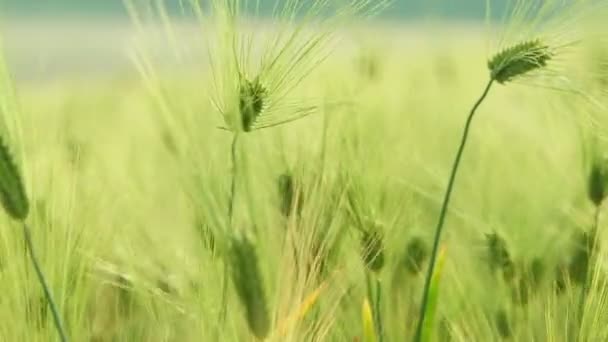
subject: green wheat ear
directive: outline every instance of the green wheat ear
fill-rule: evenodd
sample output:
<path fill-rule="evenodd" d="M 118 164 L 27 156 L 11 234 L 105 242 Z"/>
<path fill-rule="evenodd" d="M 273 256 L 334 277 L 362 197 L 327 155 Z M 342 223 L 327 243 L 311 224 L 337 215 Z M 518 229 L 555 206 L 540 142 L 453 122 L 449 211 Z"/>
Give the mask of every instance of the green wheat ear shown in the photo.
<path fill-rule="evenodd" d="M 511 324 L 508 313 L 505 309 L 500 309 L 495 313 L 494 322 L 496 330 L 500 336 L 504 339 L 509 339 L 513 333 Z"/>
<path fill-rule="evenodd" d="M 594 160 L 588 176 L 588 187 L 587 191 L 589 199 L 597 206 L 600 206 L 603 201 L 607 195 L 608 181 L 608 166 L 605 159 Z"/>
<path fill-rule="evenodd" d="M 258 257 L 253 243 L 246 237 L 232 237 L 231 260 L 232 278 L 238 297 L 246 312 L 247 323 L 251 331 L 258 339 L 262 340 L 266 338 L 270 331 L 270 320 L 262 275 L 258 263 Z"/>
<path fill-rule="evenodd" d="M 8 214 L 15 220 L 22 221 L 26 219 L 29 213 L 29 203 L 23 184 L 20 173 L 5 142 L 0 137 L 0 201 Z"/>
<path fill-rule="evenodd" d="M 485 235 L 486 241 L 486 245 L 488 261 L 489 266 L 493 270 L 501 270 L 511 265 L 512 261 L 510 254 L 508 250 L 508 246 L 506 240 L 497 233 L 490 233 Z"/>
<path fill-rule="evenodd" d="M 303 194 L 294 177 L 291 173 L 283 173 L 278 177 L 277 184 L 280 201 L 280 210 L 284 217 L 288 218 L 295 214 L 301 215 L 303 207 Z"/>
<path fill-rule="evenodd" d="M 427 246 L 425 242 L 422 238 L 418 237 L 413 237 L 408 243 L 406 247 L 406 254 L 403 262 L 408 272 L 413 275 L 417 275 L 422 271 L 423 265 L 428 257 L 429 252 Z"/>
<path fill-rule="evenodd" d="M 520 43 L 505 49 L 495 55 L 489 60 L 488 65 L 491 74 L 491 78 L 501 84 L 503 84 L 538 69 L 544 68 L 553 56 L 548 46 L 543 44 L 539 39 Z"/>
<path fill-rule="evenodd" d="M 362 248 L 361 255 L 365 266 L 371 271 L 377 273 L 381 271 L 385 264 L 383 235 L 378 228 L 371 228 L 371 229 L 362 233 L 361 244 Z"/>
<path fill-rule="evenodd" d="M 266 100 L 268 94 L 266 89 L 257 77 L 252 81 L 245 78 L 241 77 L 239 88 L 239 109 L 241 120 L 242 129 L 246 132 L 250 132 L 253 128 L 253 126 L 264 108 Z"/>

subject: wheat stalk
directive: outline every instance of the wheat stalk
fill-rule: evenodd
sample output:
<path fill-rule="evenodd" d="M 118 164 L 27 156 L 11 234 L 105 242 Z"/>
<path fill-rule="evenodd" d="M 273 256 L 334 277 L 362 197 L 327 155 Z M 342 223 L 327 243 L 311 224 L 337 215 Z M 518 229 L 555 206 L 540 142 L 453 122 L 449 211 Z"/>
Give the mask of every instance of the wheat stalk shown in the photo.
<path fill-rule="evenodd" d="M 505 84 L 546 66 L 552 57 L 549 47 L 536 40 L 531 42 L 522 42 L 500 52 L 490 59 L 488 66 L 490 73 L 490 78 L 480 97 L 475 103 L 469 113 L 448 181 L 447 189 L 444 196 L 435 233 L 432 251 L 428 269 L 426 275 L 415 341 L 421 342 L 423 323 L 426 315 L 429 292 L 446 216 L 457 174 L 469 135 L 475 114 L 488 95 L 494 83 Z"/>
<path fill-rule="evenodd" d="M 20 173 L 8 148 L 0 136 L 0 200 L 7 214 L 14 220 L 21 222 L 28 253 L 34 268 L 48 304 L 51 309 L 55 326 L 62 342 L 68 341 L 67 336 L 60 317 L 58 308 L 54 300 L 36 254 L 29 227 L 25 222 L 29 213 L 29 202 Z"/>

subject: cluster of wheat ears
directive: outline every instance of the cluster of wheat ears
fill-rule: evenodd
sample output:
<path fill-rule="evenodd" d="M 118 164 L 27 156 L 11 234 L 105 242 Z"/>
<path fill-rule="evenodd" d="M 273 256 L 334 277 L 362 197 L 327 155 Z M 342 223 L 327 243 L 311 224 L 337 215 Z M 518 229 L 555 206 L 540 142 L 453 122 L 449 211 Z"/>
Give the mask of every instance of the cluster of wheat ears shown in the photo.
<path fill-rule="evenodd" d="M 287 317 L 279 317 L 268 298 L 265 276 L 261 265 L 265 262 L 258 244 L 267 238 L 251 219 L 257 215 L 253 202 L 260 200 L 252 192 L 248 171 L 247 148 L 255 132 L 286 124 L 322 112 L 327 107 L 350 106 L 357 103 L 300 98 L 294 89 L 325 60 L 338 39 L 338 30 L 358 18 L 366 17 L 390 6 L 390 2 L 359 0 L 338 1 L 322 0 L 305 1 L 293 0 L 277 1 L 274 7 L 272 32 L 258 35 L 258 31 L 245 27 L 250 14 L 259 8 L 259 1 L 214 0 L 207 4 L 192 0 L 190 6 L 207 35 L 212 89 L 210 101 L 222 120 L 219 129 L 231 137 L 229 179 L 228 192 L 213 198 L 215 215 L 200 218 L 200 232 L 205 238 L 206 246 L 221 269 L 219 305 L 216 316 L 199 318 L 215 322 L 215 339 L 222 339 L 233 292 L 240 304 L 250 333 L 256 340 L 298 338 L 289 335 L 292 327 L 311 314 L 323 295 L 348 296 L 349 289 L 329 291 L 333 280 L 342 271 L 331 266 L 333 249 L 341 235 L 330 229 L 333 214 L 343 213 L 360 240 L 360 262 L 365 273 L 366 293 L 362 302 L 362 339 L 367 342 L 388 340 L 385 326 L 390 319 L 381 313 L 384 302 L 390 302 L 394 293 L 386 293 L 382 273 L 390 256 L 385 250 L 387 222 L 375 220 L 373 211 L 360 196 L 363 187 L 342 170 L 335 171 L 338 185 L 330 184 L 326 178 L 328 166 L 324 156 L 319 159 L 318 173 L 308 179 L 299 179 L 295 172 L 284 172 L 277 180 L 279 207 L 285 229 L 281 248 L 288 250 L 295 274 L 304 289 L 313 288 L 301 301 L 291 304 Z M 590 96 L 566 75 L 569 52 L 581 46 L 581 33 L 577 28 L 585 16 L 601 10 L 606 2 L 585 0 L 559 1 L 511 0 L 508 4 L 498 46 L 488 60 L 489 81 L 468 115 L 445 190 L 431 244 L 418 236 L 409 240 L 400 264 L 412 278 L 395 277 L 394 281 L 407 281 L 419 275 L 423 277 L 418 310 L 411 310 L 402 324 L 415 342 L 437 340 L 439 294 L 442 272 L 451 245 L 442 242 L 450 200 L 475 116 L 495 85 L 509 86 L 516 83 L 546 87 L 583 97 L 594 106 L 601 106 L 600 101 Z M 597 150 L 590 160 L 588 171 L 588 199 L 596 209 L 593 227 L 576 238 L 579 247 L 551 272 L 543 259 L 515 260 L 509 251 L 509 243 L 497 232 L 488 232 L 485 238 L 488 269 L 494 283 L 486 291 L 499 287 L 508 289 L 515 304 L 524 307 L 534 293 L 548 278 L 556 294 L 576 290 L 579 298 L 573 307 L 577 328 L 582 330 L 586 307 L 599 264 L 601 207 L 608 194 L 608 164 Z M 197 128 L 191 116 L 177 117 L 158 83 L 158 76 L 144 50 L 138 50 L 134 58 L 145 83 L 155 98 L 176 165 L 184 168 L 185 187 L 194 208 L 200 205 L 200 189 L 193 187 L 204 175 L 204 161 L 196 161 Z M 0 199 L 7 214 L 22 226 L 28 251 L 62 342 L 69 339 L 35 253 L 28 224 L 29 202 L 21 172 L 22 164 L 15 156 L 19 142 L 14 133 L 0 137 Z M 506 339 L 512 336 L 517 313 L 500 309 L 494 317 L 498 335 Z M 137 27 L 143 26 L 136 2 L 128 1 L 127 6 Z M 320 323 L 316 338 L 322 340 L 327 327 Z M 314 189 L 325 188 L 321 198 L 314 198 Z M 329 205 L 315 205 L 315 200 Z"/>

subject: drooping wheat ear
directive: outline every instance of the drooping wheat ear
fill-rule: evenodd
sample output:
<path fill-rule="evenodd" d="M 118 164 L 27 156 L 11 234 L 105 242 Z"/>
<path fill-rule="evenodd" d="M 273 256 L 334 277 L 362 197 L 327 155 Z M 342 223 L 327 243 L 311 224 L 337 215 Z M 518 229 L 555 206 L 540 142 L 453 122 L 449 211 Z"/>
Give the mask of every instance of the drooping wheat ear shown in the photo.
<path fill-rule="evenodd" d="M 243 131 L 248 132 L 254 129 L 254 125 L 262 113 L 263 110 L 266 103 L 267 91 L 260 81 L 258 77 L 251 81 L 241 75 L 239 85 L 239 112 L 241 121 L 240 123 Z"/>
<path fill-rule="evenodd" d="M 248 325 L 251 331 L 258 339 L 262 340 L 266 338 L 270 330 L 271 325 L 265 292 L 263 279 L 258 262 L 258 256 L 252 242 L 246 236 L 232 237 L 231 256 L 231 265 L 233 283 L 239 299 L 246 312 L 246 317 Z"/>
<path fill-rule="evenodd" d="M 491 79 L 501 84 L 504 84 L 533 71 L 546 67 L 549 61 L 553 58 L 553 54 L 548 46 L 544 44 L 538 39 L 526 41 L 507 48 L 493 56 L 488 62 L 488 67 L 490 71 Z"/>
<path fill-rule="evenodd" d="M 18 168 L 17 167 L 7 146 L 0 137 L 0 200 L 7 213 L 14 219 L 18 221 L 22 221 L 26 219 L 29 213 L 29 203 Z"/>

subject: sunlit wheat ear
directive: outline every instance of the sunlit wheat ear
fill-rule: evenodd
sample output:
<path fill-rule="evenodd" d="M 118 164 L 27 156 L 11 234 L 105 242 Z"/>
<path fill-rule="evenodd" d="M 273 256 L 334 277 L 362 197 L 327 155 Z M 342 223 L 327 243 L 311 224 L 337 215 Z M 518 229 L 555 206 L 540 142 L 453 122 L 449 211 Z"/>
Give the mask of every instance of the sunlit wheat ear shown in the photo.
<path fill-rule="evenodd" d="M 239 110 L 242 130 L 249 133 L 254 127 L 255 123 L 263 111 L 268 94 L 266 89 L 257 77 L 252 81 L 251 81 L 241 76 L 239 87 Z"/>
<path fill-rule="evenodd" d="M 0 200 L 7 213 L 15 220 L 22 221 L 26 219 L 29 213 L 29 203 L 23 184 L 19 171 L 5 143 L 0 138 Z"/>
<path fill-rule="evenodd" d="M 526 75 L 534 71 L 544 68 L 553 57 L 551 50 L 547 45 L 543 44 L 541 40 L 532 40 L 517 44 L 507 48 L 493 56 L 488 63 L 488 67 L 490 71 L 491 78 L 500 84 L 504 84 Z"/>
<path fill-rule="evenodd" d="M 415 275 L 419 274 L 422 270 L 423 265 L 426 261 L 428 257 L 429 253 L 428 247 L 424 240 L 419 237 L 413 237 L 408 243 L 406 247 L 406 254 L 403 262 L 407 270 L 410 274 Z"/>
<path fill-rule="evenodd" d="M 246 313 L 246 318 L 249 328 L 253 335 L 262 340 L 267 337 L 271 327 L 270 319 L 264 287 L 264 282 L 258 262 L 258 256 L 254 245 L 246 236 L 232 237 L 230 266 L 232 271 L 232 280 L 239 299 Z"/>

